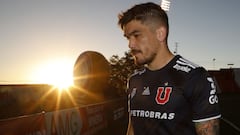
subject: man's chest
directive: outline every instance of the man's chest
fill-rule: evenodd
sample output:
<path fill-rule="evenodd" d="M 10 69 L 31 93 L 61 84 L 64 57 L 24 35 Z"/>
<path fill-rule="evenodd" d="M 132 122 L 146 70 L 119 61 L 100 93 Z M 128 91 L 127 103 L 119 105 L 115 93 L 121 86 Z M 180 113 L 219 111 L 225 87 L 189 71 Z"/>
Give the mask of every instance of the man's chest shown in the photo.
<path fill-rule="evenodd" d="M 183 84 L 172 80 L 168 78 L 163 79 L 163 78 L 158 77 L 160 78 L 150 79 L 145 79 L 137 80 L 140 82 L 130 85 L 131 91 L 131 108 L 149 110 L 163 110 L 174 111 L 187 104 L 187 102 L 184 96 L 184 89 Z"/>

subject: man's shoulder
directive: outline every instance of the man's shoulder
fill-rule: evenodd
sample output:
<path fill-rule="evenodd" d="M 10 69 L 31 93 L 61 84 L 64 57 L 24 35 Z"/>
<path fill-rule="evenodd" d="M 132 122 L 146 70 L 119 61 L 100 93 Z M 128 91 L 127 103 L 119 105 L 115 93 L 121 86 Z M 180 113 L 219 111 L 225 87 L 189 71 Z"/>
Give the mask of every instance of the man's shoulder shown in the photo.
<path fill-rule="evenodd" d="M 209 74 L 207 70 L 203 67 L 198 65 L 198 64 L 193 63 L 193 62 L 186 59 L 181 56 L 177 56 L 179 57 L 175 60 L 175 63 L 172 68 L 173 68 L 174 72 L 180 77 L 187 78 L 185 79 L 195 77 L 195 78 L 197 77 L 201 77 L 199 78 L 209 76 Z"/>
<path fill-rule="evenodd" d="M 172 68 L 177 71 L 180 72 L 186 73 L 190 73 L 200 70 L 204 69 L 204 68 L 185 58 L 179 55 L 177 55 L 175 59 L 174 64 Z"/>

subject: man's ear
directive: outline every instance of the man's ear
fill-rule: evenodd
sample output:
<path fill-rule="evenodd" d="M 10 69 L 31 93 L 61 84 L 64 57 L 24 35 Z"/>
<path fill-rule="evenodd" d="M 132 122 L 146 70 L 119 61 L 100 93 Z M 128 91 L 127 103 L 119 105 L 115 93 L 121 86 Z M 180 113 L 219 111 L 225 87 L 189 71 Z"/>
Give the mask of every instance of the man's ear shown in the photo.
<path fill-rule="evenodd" d="M 156 31 L 157 39 L 161 42 L 165 40 L 166 40 L 167 35 L 167 31 L 165 27 L 159 27 Z"/>

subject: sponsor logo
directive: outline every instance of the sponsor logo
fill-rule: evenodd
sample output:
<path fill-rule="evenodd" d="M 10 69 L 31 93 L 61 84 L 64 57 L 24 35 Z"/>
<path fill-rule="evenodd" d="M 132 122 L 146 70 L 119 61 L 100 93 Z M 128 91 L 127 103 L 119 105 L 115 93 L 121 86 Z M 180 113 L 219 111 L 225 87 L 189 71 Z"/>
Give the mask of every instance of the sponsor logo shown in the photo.
<path fill-rule="evenodd" d="M 183 71 L 188 73 L 189 71 L 190 73 L 191 69 L 195 69 L 195 68 L 199 67 L 199 66 L 183 58 L 179 58 L 176 62 L 177 64 L 172 67 L 175 68 L 175 69 Z"/>
<path fill-rule="evenodd" d="M 142 117 L 146 118 L 161 119 L 170 120 L 174 119 L 175 115 L 175 113 L 159 112 L 144 110 L 131 110 L 131 115 L 134 117 Z"/>
<path fill-rule="evenodd" d="M 173 68 L 175 68 L 175 69 L 183 71 L 189 73 L 187 72 L 192 71 L 190 70 L 192 69 L 187 66 L 181 66 L 178 64 L 174 65 Z"/>
<path fill-rule="evenodd" d="M 73 135 L 80 134 L 81 131 L 83 126 L 83 122 L 82 121 L 79 113 L 77 108 L 73 108 L 75 109 L 70 109 L 53 112 L 50 112 L 45 115 L 46 123 L 46 133 L 47 135 L 54 134 L 62 135 L 66 134 L 69 135 Z"/>
<path fill-rule="evenodd" d="M 207 79 L 210 83 L 211 87 L 209 101 L 210 104 L 213 104 L 218 103 L 218 98 L 216 94 L 216 87 L 212 78 L 210 77 L 207 78 Z"/>
<path fill-rule="evenodd" d="M 143 90 L 142 95 L 150 95 L 150 91 L 149 87 L 144 87 L 144 92 Z"/>

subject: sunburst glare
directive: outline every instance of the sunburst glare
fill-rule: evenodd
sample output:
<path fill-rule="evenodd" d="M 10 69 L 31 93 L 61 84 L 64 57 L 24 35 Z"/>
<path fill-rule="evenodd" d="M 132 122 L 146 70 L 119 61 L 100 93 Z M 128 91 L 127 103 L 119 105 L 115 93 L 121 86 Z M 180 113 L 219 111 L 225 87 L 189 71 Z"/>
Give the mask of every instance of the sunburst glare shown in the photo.
<path fill-rule="evenodd" d="M 41 83 L 53 85 L 59 89 L 59 90 L 63 90 L 68 88 L 73 85 L 73 79 L 72 75 L 73 65 L 70 60 L 66 59 L 58 59 L 56 60 L 51 60 L 45 63 L 40 65 L 33 75 L 33 82 L 37 83 Z"/>

